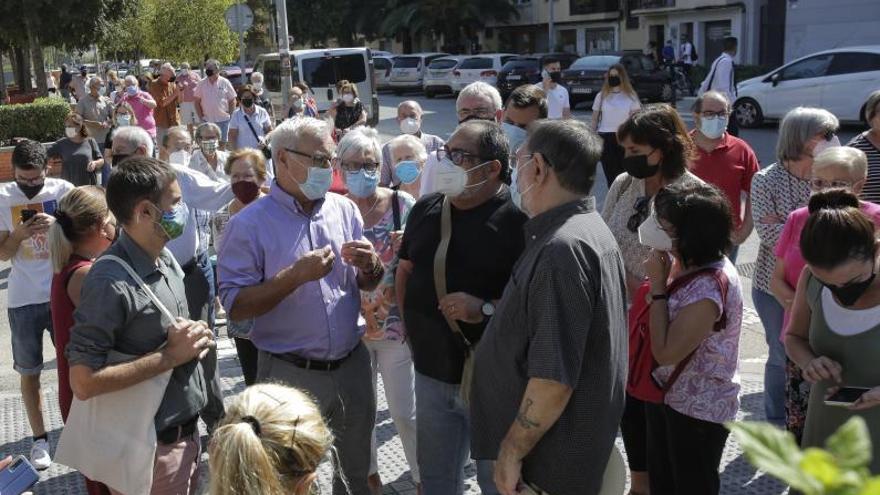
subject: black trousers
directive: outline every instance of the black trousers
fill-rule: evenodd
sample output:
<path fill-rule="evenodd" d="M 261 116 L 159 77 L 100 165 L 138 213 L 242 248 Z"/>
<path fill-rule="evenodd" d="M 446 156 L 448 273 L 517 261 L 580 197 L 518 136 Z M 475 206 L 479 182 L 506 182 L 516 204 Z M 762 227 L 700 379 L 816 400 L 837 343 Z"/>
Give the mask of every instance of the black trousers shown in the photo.
<path fill-rule="evenodd" d="M 622 161 L 624 156 L 624 149 L 618 143 L 615 133 L 600 133 L 600 136 L 603 140 L 603 148 L 601 158 L 601 162 L 609 188 L 617 176 L 624 172 L 622 165 Z"/>
<path fill-rule="evenodd" d="M 259 351 L 249 339 L 244 338 L 234 337 L 234 341 L 241 368 L 243 373 L 244 381 L 246 386 L 250 386 L 256 383 L 257 369 Z"/>
<path fill-rule="evenodd" d="M 721 424 L 704 421 L 684 415 L 665 405 L 647 403 L 646 408 L 648 439 L 648 468 L 650 480 L 650 490 L 652 495 L 718 495 L 720 488 L 719 466 L 729 431 Z"/>
<path fill-rule="evenodd" d="M 738 137 L 739 135 L 739 128 L 738 123 L 734 114 L 731 114 L 728 120 L 727 131 L 731 136 Z"/>
<path fill-rule="evenodd" d="M 626 452 L 629 469 L 634 472 L 644 472 L 648 470 L 647 451 L 647 432 L 646 403 L 627 394 L 625 408 L 620 427 Z"/>

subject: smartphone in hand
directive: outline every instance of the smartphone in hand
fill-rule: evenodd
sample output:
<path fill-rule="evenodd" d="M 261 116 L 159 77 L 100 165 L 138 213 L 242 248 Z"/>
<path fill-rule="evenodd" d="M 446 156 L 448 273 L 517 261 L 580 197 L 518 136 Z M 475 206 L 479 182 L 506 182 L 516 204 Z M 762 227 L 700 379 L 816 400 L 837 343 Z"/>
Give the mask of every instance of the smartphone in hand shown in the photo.
<path fill-rule="evenodd" d="M 28 490 L 35 485 L 40 478 L 39 474 L 25 457 L 20 455 L 15 458 L 11 464 L 4 469 L 0 470 L 0 494 L 5 495 L 19 495 Z"/>
<path fill-rule="evenodd" d="M 830 406 L 847 407 L 852 405 L 865 393 L 870 390 L 870 388 L 864 387 L 841 387 L 833 394 L 824 400 L 824 404 Z"/>
<path fill-rule="evenodd" d="M 21 211 L 21 223 L 25 223 L 29 221 L 31 219 L 37 214 L 37 210 L 31 209 L 24 209 L 22 210 Z"/>

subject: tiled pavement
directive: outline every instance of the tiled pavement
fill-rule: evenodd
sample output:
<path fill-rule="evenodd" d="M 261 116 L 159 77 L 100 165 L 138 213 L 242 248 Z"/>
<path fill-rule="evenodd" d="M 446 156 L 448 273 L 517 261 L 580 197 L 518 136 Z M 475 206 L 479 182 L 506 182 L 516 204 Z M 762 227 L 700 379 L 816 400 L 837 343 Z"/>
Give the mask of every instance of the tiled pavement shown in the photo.
<path fill-rule="evenodd" d="M 384 397 L 384 393 L 380 383 L 379 411 L 377 417 L 380 474 L 385 483 L 385 494 L 415 494 L 415 486 L 411 479 L 400 441 L 396 434 Z M 771 478 L 755 471 L 742 456 L 736 443 L 730 439 L 723 455 L 722 494 L 776 495 L 786 493 L 786 489 Z M 0 395 L 0 453 L 27 454 L 30 445 L 24 408 L 18 394 Z M 35 488 L 34 494 L 72 495 L 86 493 L 79 475 L 63 466 L 56 464 L 42 474 L 41 481 Z M 244 385 L 234 348 L 230 340 L 224 338 L 219 341 L 220 366 L 224 391 L 227 399 L 242 390 Z M 763 416 L 761 375 L 743 375 L 743 401 L 739 419 L 761 420 Z M 44 394 L 51 442 L 55 446 L 60 433 L 61 419 L 58 407 L 56 390 L 47 387 Z M 466 494 L 471 495 L 479 494 L 472 465 L 468 471 Z M 322 493 L 329 493 L 326 471 L 322 477 Z M 203 456 L 203 467 L 206 467 L 206 456 Z"/>

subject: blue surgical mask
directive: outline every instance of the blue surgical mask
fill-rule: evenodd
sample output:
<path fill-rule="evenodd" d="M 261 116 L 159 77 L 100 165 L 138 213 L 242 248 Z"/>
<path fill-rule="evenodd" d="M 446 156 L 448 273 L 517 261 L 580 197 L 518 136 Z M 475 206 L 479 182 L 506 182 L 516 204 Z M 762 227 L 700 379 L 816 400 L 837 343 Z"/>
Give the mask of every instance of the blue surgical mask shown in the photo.
<path fill-rule="evenodd" d="M 710 139 L 717 139 L 721 137 L 727 128 L 728 118 L 717 116 L 719 117 L 701 117 L 700 130 L 703 135 Z"/>
<path fill-rule="evenodd" d="M 345 172 L 346 178 L 346 185 L 350 193 L 355 196 L 361 198 L 367 198 L 374 194 L 378 185 L 379 177 L 378 171 L 369 173 L 362 169 L 356 172 Z"/>
<path fill-rule="evenodd" d="M 501 124 L 502 129 L 508 140 L 510 153 L 514 153 L 520 147 L 527 137 L 527 131 L 515 125 L 505 122 Z"/>
<path fill-rule="evenodd" d="M 405 160 L 407 161 L 402 161 L 395 165 L 395 173 L 401 183 L 407 185 L 415 183 L 418 179 L 421 173 L 421 169 L 417 161 L 411 160 Z"/>
<path fill-rule="evenodd" d="M 126 91 L 128 94 L 133 96 L 137 94 L 139 90 L 137 86 L 130 86 L 126 88 Z"/>
<path fill-rule="evenodd" d="M 533 183 L 528 187 L 524 191 L 520 192 L 517 182 L 519 170 L 531 164 L 533 159 L 530 159 L 528 162 L 519 167 L 513 169 L 511 179 L 510 192 L 512 201 L 517 208 L 524 212 L 522 201 L 523 196 L 529 192 L 533 188 L 535 184 Z"/>
<path fill-rule="evenodd" d="M 168 239 L 171 240 L 178 238 L 184 232 L 187 222 L 189 214 L 188 208 L 184 202 L 181 201 L 173 206 L 172 212 L 163 211 L 157 205 L 156 208 L 162 212 L 162 214 L 159 222 L 155 222 L 162 230 Z"/>
<path fill-rule="evenodd" d="M 125 115 L 119 114 L 121 115 L 117 115 L 117 125 L 121 127 L 129 126 L 131 122 L 131 116 L 126 114 Z"/>
<path fill-rule="evenodd" d="M 333 181 L 331 168 L 311 167 L 307 167 L 308 173 L 307 180 L 303 183 L 299 183 L 290 172 L 289 167 L 287 170 L 288 175 L 293 181 L 297 183 L 301 191 L 309 200 L 314 201 L 323 198 L 329 190 Z"/>

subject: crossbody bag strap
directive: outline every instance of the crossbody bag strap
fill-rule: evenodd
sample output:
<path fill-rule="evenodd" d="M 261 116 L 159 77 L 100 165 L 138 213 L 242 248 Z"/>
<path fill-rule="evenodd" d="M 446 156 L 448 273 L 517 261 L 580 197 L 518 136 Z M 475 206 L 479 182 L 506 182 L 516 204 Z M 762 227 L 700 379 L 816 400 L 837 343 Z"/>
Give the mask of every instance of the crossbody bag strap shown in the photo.
<path fill-rule="evenodd" d="M 392 208 L 394 231 L 401 231 L 401 216 L 399 200 L 399 193 L 397 189 L 394 188 L 392 198 Z"/>
<path fill-rule="evenodd" d="M 441 238 L 435 253 L 434 262 L 434 281 L 438 302 L 447 295 L 446 272 L 446 262 L 449 246 L 451 239 L 451 207 L 449 197 L 444 195 L 441 213 Z M 471 348 L 471 343 L 466 337 L 459 326 L 456 320 L 450 318 L 444 314 L 444 317 L 452 330 L 460 335 L 466 345 Z"/>
<path fill-rule="evenodd" d="M 721 59 L 720 55 L 715 61 L 712 66 L 709 77 L 708 81 L 707 92 L 711 90 L 716 70 L 717 70 L 717 66 Z"/>
<path fill-rule="evenodd" d="M 261 140 L 258 134 L 257 134 L 248 117 L 244 112 L 242 109 L 242 114 L 247 124 L 258 143 L 262 141 Z"/>

